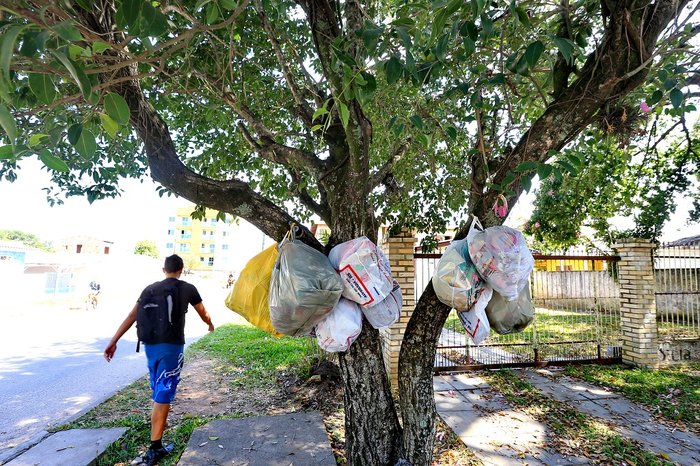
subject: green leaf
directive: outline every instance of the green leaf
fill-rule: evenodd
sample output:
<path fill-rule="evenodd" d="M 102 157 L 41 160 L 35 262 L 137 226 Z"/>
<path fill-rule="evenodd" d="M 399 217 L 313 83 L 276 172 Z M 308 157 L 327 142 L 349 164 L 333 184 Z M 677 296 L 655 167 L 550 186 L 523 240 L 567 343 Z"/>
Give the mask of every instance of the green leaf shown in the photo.
<path fill-rule="evenodd" d="M 545 164 L 539 164 L 537 169 L 537 173 L 541 181 L 544 181 L 552 172 L 553 168 L 551 165 Z"/>
<path fill-rule="evenodd" d="M 670 93 L 670 99 L 672 104 L 674 108 L 676 108 L 680 107 L 684 99 L 684 95 L 682 91 L 681 92 L 678 88 L 674 88 Z"/>
<path fill-rule="evenodd" d="M 537 168 L 540 164 L 538 162 L 531 160 L 526 160 L 518 165 L 515 169 L 514 171 L 519 173 L 537 169 Z"/>
<path fill-rule="evenodd" d="M 0 160 L 5 159 L 11 159 L 14 157 L 14 153 L 13 148 L 11 145 L 3 145 L 5 146 L 0 146 Z"/>
<path fill-rule="evenodd" d="M 530 177 L 526 176 L 522 176 L 520 180 L 521 185 L 525 191 L 529 193 L 530 189 L 531 189 L 532 181 Z"/>
<path fill-rule="evenodd" d="M 10 144 L 14 145 L 17 137 L 17 128 L 15 120 L 13 116 L 9 111 L 4 105 L 0 104 L 0 125 L 4 130 L 9 140 Z"/>
<path fill-rule="evenodd" d="M 422 130 L 424 129 L 424 123 L 422 118 L 418 115 L 414 115 L 409 118 L 409 119 L 414 126 L 419 129 Z"/>
<path fill-rule="evenodd" d="M 341 116 L 342 123 L 344 128 L 347 128 L 349 121 L 349 110 L 346 104 L 342 102 L 339 102 L 340 118 Z"/>
<path fill-rule="evenodd" d="M 397 125 L 392 129 L 392 130 L 395 136 L 398 137 L 401 135 L 405 127 L 406 126 L 402 123 L 401 123 Z"/>
<path fill-rule="evenodd" d="M 67 164 L 61 159 L 51 154 L 51 153 L 48 149 L 44 149 L 39 152 L 39 158 L 44 164 L 44 165 L 50 169 L 61 172 L 68 172 L 69 168 Z"/>
<path fill-rule="evenodd" d="M 136 25 L 140 15 L 144 1 L 142 0 L 123 0 L 119 10 L 122 14 L 127 26 L 131 27 Z"/>
<path fill-rule="evenodd" d="M 467 37 L 474 42 L 478 39 L 478 29 L 474 23 L 470 21 L 465 21 L 460 29 L 460 35 L 463 37 Z"/>
<path fill-rule="evenodd" d="M 207 24 L 213 24 L 218 20 L 219 16 L 219 12 L 218 7 L 215 2 L 214 2 L 207 4 L 206 11 L 206 20 Z"/>
<path fill-rule="evenodd" d="M 6 32 L 0 37 L 0 67 L 2 70 L 2 75 L 5 79 L 9 80 L 10 63 L 13 55 L 16 42 L 19 35 L 26 26 L 22 25 L 16 25 L 8 28 Z"/>
<path fill-rule="evenodd" d="M 33 134 L 30 138 L 29 137 L 28 144 L 30 148 L 34 148 L 36 146 L 41 144 L 43 140 L 49 137 L 47 134 L 43 134 L 39 133 L 37 134 Z"/>
<path fill-rule="evenodd" d="M 66 55 L 59 51 L 52 51 L 53 55 L 58 59 L 69 72 L 77 84 L 86 99 L 89 100 L 90 96 L 92 92 L 91 88 L 91 84 L 87 76 L 81 67 L 69 59 Z"/>
<path fill-rule="evenodd" d="M 78 140 L 74 146 L 76 150 L 83 158 L 87 160 L 91 159 L 97 150 L 97 146 L 94 135 L 88 129 L 83 129 L 80 134 Z"/>
<path fill-rule="evenodd" d="M 393 55 L 385 64 L 385 71 L 386 75 L 387 83 L 391 85 L 395 83 L 402 76 L 403 72 L 403 66 L 398 58 Z"/>
<path fill-rule="evenodd" d="M 47 74 L 30 73 L 28 78 L 29 86 L 33 93 L 41 103 L 50 104 L 57 98 L 57 91 L 53 79 L 51 75 Z"/>
<path fill-rule="evenodd" d="M 325 101 L 323 106 L 317 109 L 314 113 L 312 117 L 312 121 L 316 120 L 318 117 L 329 113 L 325 106 L 327 103 L 327 101 Z"/>
<path fill-rule="evenodd" d="M 646 103 L 651 106 L 658 103 L 663 97 L 663 93 L 662 91 L 657 89 L 652 95 L 648 102 Z"/>
<path fill-rule="evenodd" d="M 578 173 L 578 171 L 572 164 L 565 160 L 559 160 L 556 162 L 569 172 L 572 176 L 576 176 Z"/>
<path fill-rule="evenodd" d="M 20 52 L 23 56 L 32 57 L 35 55 L 44 51 L 46 42 L 49 37 L 49 32 L 45 30 L 39 32 L 29 31 L 24 34 L 22 38 L 22 44 L 20 47 Z"/>
<path fill-rule="evenodd" d="M 109 93 L 104 98 L 104 107 L 107 114 L 116 122 L 121 125 L 126 125 L 129 123 L 130 111 L 127 103 L 123 97 L 115 93 Z"/>
<path fill-rule="evenodd" d="M 452 140 L 456 140 L 457 138 L 457 132 L 456 128 L 452 126 L 449 126 L 445 128 L 446 135 L 447 134 Z"/>
<path fill-rule="evenodd" d="M 79 41 L 83 39 L 79 31 L 74 25 L 72 21 L 68 20 L 54 25 L 52 28 L 58 35 L 58 36 L 67 41 L 71 42 L 75 42 Z"/>
<path fill-rule="evenodd" d="M 559 37 L 554 35 L 549 35 L 550 38 L 556 46 L 562 55 L 566 62 L 573 63 L 573 43 L 568 39 Z"/>
<path fill-rule="evenodd" d="M 545 48 L 544 44 L 538 40 L 528 45 L 524 54 L 524 56 L 527 61 L 529 68 L 533 68 L 539 59 Z"/>
<path fill-rule="evenodd" d="M 104 113 L 100 113 L 100 118 L 102 126 L 109 136 L 113 139 L 115 138 L 119 131 L 119 124 L 112 119 L 109 115 Z"/>
<path fill-rule="evenodd" d="M 323 128 L 323 125 L 315 125 L 310 128 L 310 131 L 314 132 L 318 130 Z"/>
<path fill-rule="evenodd" d="M 580 171 L 582 169 L 583 165 L 583 160 L 576 154 L 572 153 L 568 153 L 567 152 L 566 157 L 571 164 L 576 167 L 576 169 Z"/>
<path fill-rule="evenodd" d="M 525 55 L 523 55 L 518 61 L 515 65 L 515 72 L 523 76 L 528 76 L 529 74 L 529 65 L 528 60 L 527 60 Z"/>
<path fill-rule="evenodd" d="M 102 53 L 107 50 L 111 48 L 111 47 L 108 43 L 100 41 L 96 41 L 91 45 L 93 53 L 98 54 Z"/>
<path fill-rule="evenodd" d="M 220 3 L 223 8 L 227 10 L 233 10 L 237 7 L 238 3 L 236 0 L 219 0 Z"/>
<path fill-rule="evenodd" d="M 67 136 L 68 140 L 71 145 L 76 145 L 79 139 L 83 129 L 83 124 L 77 123 L 70 126 L 67 131 Z"/>

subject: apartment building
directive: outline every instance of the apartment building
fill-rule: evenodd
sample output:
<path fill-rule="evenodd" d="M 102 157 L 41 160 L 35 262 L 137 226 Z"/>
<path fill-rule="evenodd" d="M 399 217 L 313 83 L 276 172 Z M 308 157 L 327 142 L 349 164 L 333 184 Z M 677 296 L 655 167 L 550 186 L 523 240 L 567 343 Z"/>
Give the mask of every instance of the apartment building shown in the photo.
<path fill-rule="evenodd" d="M 185 263 L 186 269 L 197 270 L 216 270 L 221 271 L 228 270 L 231 266 L 233 233 L 236 225 L 232 216 L 226 215 L 225 220 L 217 220 L 217 212 L 207 208 L 203 219 L 193 219 L 191 215 L 194 206 L 186 206 L 176 209 L 174 214 L 168 217 L 166 238 L 159 249 L 164 256 L 175 254 L 180 255 Z"/>

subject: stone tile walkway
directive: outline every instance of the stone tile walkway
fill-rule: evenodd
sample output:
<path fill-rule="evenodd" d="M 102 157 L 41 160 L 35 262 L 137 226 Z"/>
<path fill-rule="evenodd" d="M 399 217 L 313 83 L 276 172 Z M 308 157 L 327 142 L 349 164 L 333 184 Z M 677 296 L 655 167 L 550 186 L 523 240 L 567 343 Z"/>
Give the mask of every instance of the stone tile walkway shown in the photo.
<path fill-rule="evenodd" d="M 588 458 L 566 457 L 547 447 L 549 432 L 546 425 L 510 408 L 502 396 L 491 391 L 488 384 L 479 377 L 463 374 L 438 376 L 434 377 L 434 387 L 437 410 L 442 418 L 471 450 L 487 465 L 581 465 L 590 463 Z"/>
<path fill-rule="evenodd" d="M 522 371 L 527 381 L 552 398 L 567 403 L 581 412 L 612 423 L 613 429 L 623 436 L 637 441 L 650 451 L 665 455 L 672 461 L 682 465 L 700 465 L 700 437 L 691 432 L 681 430 L 674 426 L 668 426 L 656 420 L 650 411 L 618 394 L 587 383 L 583 381 L 565 376 L 556 371 L 540 370 L 538 371 Z"/>
<path fill-rule="evenodd" d="M 437 376 L 434 379 L 435 400 L 438 412 L 443 419 L 472 451 L 487 465 L 546 465 L 589 464 L 589 459 L 581 457 L 564 456 L 546 447 L 550 432 L 546 425 L 510 408 L 504 397 L 489 389 L 488 384 L 478 376 L 463 374 Z M 605 421 L 621 435 L 639 442 L 647 450 L 664 455 L 671 461 L 682 466 L 700 466 L 700 436 L 660 423 L 649 411 L 614 392 L 563 375 L 558 371 L 526 369 L 517 373 L 551 398 L 568 404 L 583 413 Z"/>

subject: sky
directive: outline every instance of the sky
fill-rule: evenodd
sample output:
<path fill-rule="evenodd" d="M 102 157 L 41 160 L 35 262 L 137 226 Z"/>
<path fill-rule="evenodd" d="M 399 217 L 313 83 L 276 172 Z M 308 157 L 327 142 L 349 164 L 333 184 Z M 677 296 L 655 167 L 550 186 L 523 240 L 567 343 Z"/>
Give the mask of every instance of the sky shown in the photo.
<path fill-rule="evenodd" d="M 190 204 L 186 199 L 165 196 L 161 199 L 156 192 L 157 185 L 149 178 L 141 180 L 124 180 L 121 184 L 123 192 L 119 198 L 95 201 L 91 206 L 84 197 L 73 197 L 66 199 L 63 205 L 49 206 L 42 188 L 49 184 L 49 175 L 37 159 L 22 160 L 16 182 L 0 181 L 0 229 L 20 230 L 34 234 L 46 241 L 54 241 L 73 235 L 87 235 L 102 240 L 113 241 L 116 251 L 132 251 L 135 243 L 141 240 L 152 240 L 159 244 L 164 238 L 167 231 L 167 218 L 173 214 L 175 209 Z M 700 235 L 700 225 L 686 226 L 690 201 L 678 199 L 679 208 L 665 228 L 661 240 L 669 241 L 689 236 Z M 242 241 L 258 245 L 263 235 L 248 224 L 241 228 Z M 527 218 L 531 209 L 531 194 L 520 201 L 511 216 Z"/>

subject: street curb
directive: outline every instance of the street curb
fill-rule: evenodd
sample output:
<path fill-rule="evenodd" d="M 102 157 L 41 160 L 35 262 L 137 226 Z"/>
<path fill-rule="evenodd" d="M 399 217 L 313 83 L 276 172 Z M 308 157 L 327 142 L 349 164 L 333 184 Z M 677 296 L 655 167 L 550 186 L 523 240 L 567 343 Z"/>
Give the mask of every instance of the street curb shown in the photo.
<path fill-rule="evenodd" d="M 0 454 L 0 466 L 1 466 L 11 461 L 26 451 L 33 447 L 52 434 L 45 430 L 40 432 L 30 439 L 14 447 L 7 451 Z"/>

